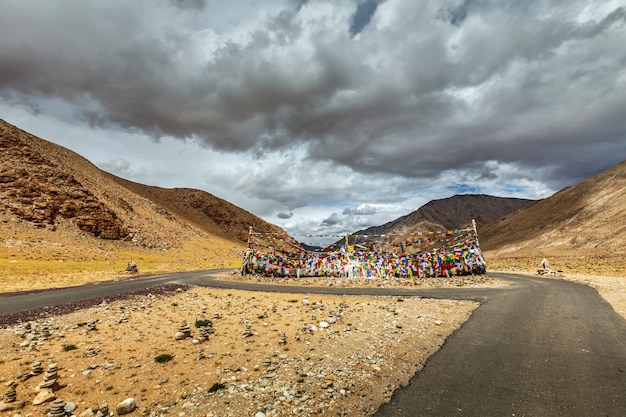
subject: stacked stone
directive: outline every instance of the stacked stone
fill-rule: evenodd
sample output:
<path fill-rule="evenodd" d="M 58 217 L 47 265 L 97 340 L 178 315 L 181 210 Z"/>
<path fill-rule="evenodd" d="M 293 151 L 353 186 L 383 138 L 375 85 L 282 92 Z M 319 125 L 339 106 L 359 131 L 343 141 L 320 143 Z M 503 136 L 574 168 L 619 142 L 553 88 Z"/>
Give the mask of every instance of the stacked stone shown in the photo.
<path fill-rule="evenodd" d="M 212 317 L 212 320 L 217 320 L 221 319 L 221 317 L 220 313 L 214 313 Z"/>
<path fill-rule="evenodd" d="M 40 330 L 39 333 L 39 338 L 41 341 L 45 341 L 49 339 L 52 333 L 49 325 L 43 325 Z"/>
<path fill-rule="evenodd" d="M 87 331 L 92 331 L 96 330 L 96 321 L 94 320 L 87 322 L 86 327 Z"/>
<path fill-rule="evenodd" d="M 199 342 L 203 342 L 208 340 L 209 338 L 209 328 L 207 327 L 200 327 L 198 330 L 198 335 L 197 339 Z"/>
<path fill-rule="evenodd" d="M 96 417 L 108 417 L 112 416 L 112 413 L 110 412 L 107 404 L 101 404 L 96 414 Z"/>
<path fill-rule="evenodd" d="M 4 396 L 4 402 L 7 403 L 12 403 L 16 402 L 17 396 L 16 388 L 18 384 L 13 381 L 9 381 L 6 385 L 7 386 L 7 390 Z"/>
<path fill-rule="evenodd" d="M 265 357 L 263 363 L 264 366 L 268 367 L 272 364 L 271 359 L 270 357 Z"/>
<path fill-rule="evenodd" d="M 57 382 L 58 376 L 57 370 L 58 370 L 57 364 L 50 364 L 44 375 L 43 380 L 37 387 L 41 389 L 46 388 L 53 388 Z"/>
<path fill-rule="evenodd" d="M 97 356 L 97 353 L 95 349 L 96 348 L 90 347 L 86 349 L 86 356 L 89 357 L 93 357 Z"/>
<path fill-rule="evenodd" d="M 2 401 L 0 401 L 0 413 L 6 411 L 17 410 L 25 406 L 25 402 L 21 400 L 19 402 L 17 399 L 17 395 L 16 388 L 18 384 L 14 381 L 10 381 L 6 383 L 7 390 Z"/>
<path fill-rule="evenodd" d="M 42 363 L 38 361 L 31 363 L 31 369 L 30 373 L 32 377 L 33 376 L 39 375 L 43 373 L 43 370 Z"/>
<path fill-rule="evenodd" d="M 206 359 L 206 356 L 204 352 L 204 348 L 202 347 L 200 347 L 198 353 L 198 360 L 201 360 Z"/>
<path fill-rule="evenodd" d="M 56 398 L 51 404 L 47 417 L 62 417 L 66 415 L 65 407 L 66 403 L 66 402 L 59 398 Z"/>
<path fill-rule="evenodd" d="M 188 323 L 183 321 L 179 327 L 178 331 L 175 336 L 176 341 L 177 340 L 181 340 L 187 338 L 191 336 L 191 329 Z"/>
<path fill-rule="evenodd" d="M 247 338 L 253 336 L 253 331 L 252 333 L 251 327 L 250 325 L 246 325 L 246 327 L 242 334 L 242 338 Z"/>
<path fill-rule="evenodd" d="M 285 345 L 287 342 L 287 336 L 285 332 L 281 332 L 280 335 L 278 342 L 279 345 Z"/>

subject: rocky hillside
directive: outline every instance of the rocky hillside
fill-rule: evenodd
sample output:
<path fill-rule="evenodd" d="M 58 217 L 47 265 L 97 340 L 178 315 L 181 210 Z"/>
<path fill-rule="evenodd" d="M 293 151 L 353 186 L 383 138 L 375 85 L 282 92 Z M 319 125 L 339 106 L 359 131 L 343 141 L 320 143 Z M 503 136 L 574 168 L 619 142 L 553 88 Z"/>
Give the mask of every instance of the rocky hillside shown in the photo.
<path fill-rule="evenodd" d="M 597 256 L 618 258 L 623 265 L 622 257 L 626 250 L 626 160 L 612 168 L 575 185 L 567 188 L 540 202 L 503 220 L 479 229 L 482 249 L 493 257 L 520 256 Z"/>
<path fill-rule="evenodd" d="M 517 211 L 533 205 L 536 201 L 513 198 L 506 198 L 483 195 L 456 195 L 448 198 L 431 201 L 413 212 L 407 215 L 382 225 L 368 228 L 354 233 L 356 235 L 392 235 L 396 233 L 398 237 L 387 237 L 386 241 L 393 242 L 406 240 L 406 236 L 411 232 L 438 231 L 464 228 L 471 225 L 474 219 L 478 225 L 485 225 L 501 219 Z M 357 239 L 361 242 L 366 239 Z"/>
<path fill-rule="evenodd" d="M 524 199 L 496 197 L 487 195 L 471 195 L 456 195 L 445 199 L 433 200 L 411 213 L 383 225 L 362 230 L 359 234 L 385 234 L 402 230 L 408 231 L 415 230 L 427 231 L 434 230 L 444 230 L 462 228 L 471 224 L 473 218 L 479 226 L 492 223 L 505 217 L 516 211 L 533 205 L 536 201 Z"/>
<path fill-rule="evenodd" d="M 104 172 L 74 152 L 34 136 L 0 120 L 0 231 L 11 227 L 12 233 L 18 228 L 54 232 L 58 238 L 65 237 L 88 236 L 102 240 L 125 242 L 149 250 L 166 250 L 182 247 L 184 242 L 221 239 L 232 247 L 244 247 L 250 225 L 256 230 L 280 232 L 279 228 L 223 200 L 203 191 L 188 189 L 166 189 L 134 183 Z"/>

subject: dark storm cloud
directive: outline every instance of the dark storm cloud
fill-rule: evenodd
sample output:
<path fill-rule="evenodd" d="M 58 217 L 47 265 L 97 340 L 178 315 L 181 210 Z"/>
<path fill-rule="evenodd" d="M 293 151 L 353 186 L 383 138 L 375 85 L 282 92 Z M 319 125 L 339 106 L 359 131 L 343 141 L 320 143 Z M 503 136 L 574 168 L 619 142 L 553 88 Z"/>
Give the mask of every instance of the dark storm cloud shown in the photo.
<path fill-rule="evenodd" d="M 185 9 L 202 10 L 205 8 L 206 4 L 206 0 L 169 0 L 173 5 L 181 9 Z"/>
<path fill-rule="evenodd" d="M 333 225 L 341 224 L 343 220 L 340 215 L 336 213 L 332 213 L 329 217 L 323 220 L 320 225 L 323 226 L 335 226 Z"/>
<path fill-rule="evenodd" d="M 366 25 L 370 22 L 372 17 L 381 1 L 382 0 L 366 0 L 359 3 L 355 12 L 351 20 L 349 31 L 352 35 L 356 35 L 361 32 Z"/>
<path fill-rule="evenodd" d="M 218 150 L 257 152 L 260 161 L 267 153 L 297 146 L 307 150 L 311 162 L 328 161 L 368 174 L 392 174 L 407 177 L 434 177 L 447 169 L 465 169 L 479 175 L 494 175 L 484 163 L 491 160 L 514 163 L 529 169 L 542 167 L 553 185 L 567 184 L 619 162 L 626 154 L 626 48 L 626 14 L 623 8 L 599 8 L 591 1 L 544 3 L 468 0 L 446 4 L 424 1 L 394 3 L 369 0 L 361 2 L 286 1 L 262 3 L 268 10 L 257 10 L 245 2 L 226 5 L 214 2 L 165 0 L 161 1 L 53 2 L 3 1 L 0 16 L 0 95 L 11 104 L 56 111 L 58 117 L 76 117 L 95 126 L 121 128 L 158 137 L 166 135 L 199 141 Z"/>

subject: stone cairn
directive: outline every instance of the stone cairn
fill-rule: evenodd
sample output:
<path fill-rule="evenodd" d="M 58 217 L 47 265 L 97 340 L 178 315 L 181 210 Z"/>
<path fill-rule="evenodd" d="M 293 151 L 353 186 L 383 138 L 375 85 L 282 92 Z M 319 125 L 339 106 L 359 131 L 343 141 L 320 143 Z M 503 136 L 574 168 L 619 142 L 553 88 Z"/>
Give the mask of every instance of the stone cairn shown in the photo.
<path fill-rule="evenodd" d="M 179 327 L 178 331 L 175 336 L 176 341 L 177 340 L 182 340 L 191 336 L 191 329 L 188 323 L 184 321 L 183 321 Z"/>
<path fill-rule="evenodd" d="M 112 414 L 109 409 L 107 404 L 101 404 L 96 414 L 96 417 L 108 417 L 112 416 Z"/>
<path fill-rule="evenodd" d="M 250 325 L 246 325 L 246 327 L 242 334 L 242 338 L 245 339 L 249 337 L 253 336 L 254 333 L 252 332 L 251 327 Z"/>
<path fill-rule="evenodd" d="M 86 323 L 86 328 L 88 332 L 95 331 L 97 326 L 97 321 L 95 320 L 91 320 Z"/>
<path fill-rule="evenodd" d="M 52 401 L 47 417 L 62 417 L 66 415 L 65 407 L 66 403 L 65 401 L 59 398 L 58 398 L 53 401 Z"/>
<path fill-rule="evenodd" d="M 7 390 L 4 396 L 4 402 L 7 403 L 12 403 L 16 402 L 17 397 L 17 393 L 16 390 L 18 384 L 17 383 L 13 381 L 9 381 L 6 385 L 7 386 Z"/>
<path fill-rule="evenodd" d="M 44 324 L 39 331 L 39 340 L 42 341 L 46 341 L 51 337 L 52 333 L 50 326 L 48 324 Z"/>
<path fill-rule="evenodd" d="M 39 389 L 47 388 L 54 389 L 57 384 L 58 376 L 58 368 L 57 364 L 50 364 L 43 377 L 43 380 L 38 386 Z"/>
<path fill-rule="evenodd" d="M 135 262 L 131 261 L 132 262 L 128 262 L 126 269 L 127 272 L 136 273 L 138 272 L 138 268 Z"/>
<path fill-rule="evenodd" d="M 279 345 L 286 345 L 287 343 L 287 337 L 286 332 L 281 332 L 280 335 L 278 342 Z"/>
<path fill-rule="evenodd" d="M 36 361 L 31 364 L 31 370 L 30 372 L 32 376 L 36 376 L 41 374 L 43 373 L 43 369 L 42 364 L 40 361 Z"/>
<path fill-rule="evenodd" d="M 209 335 L 210 331 L 209 332 L 209 327 L 203 326 L 198 329 L 198 334 L 197 341 L 201 343 L 206 341 L 209 339 Z"/>
<path fill-rule="evenodd" d="M 43 370 L 41 362 L 37 361 L 31 364 L 31 370 L 28 372 L 18 377 L 21 381 L 24 381 L 32 377 L 39 375 L 43 373 Z"/>
<path fill-rule="evenodd" d="M 93 357 L 97 356 L 97 353 L 95 349 L 96 348 L 90 347 L 86 349 L 86 356 L 89 357 Z"/>

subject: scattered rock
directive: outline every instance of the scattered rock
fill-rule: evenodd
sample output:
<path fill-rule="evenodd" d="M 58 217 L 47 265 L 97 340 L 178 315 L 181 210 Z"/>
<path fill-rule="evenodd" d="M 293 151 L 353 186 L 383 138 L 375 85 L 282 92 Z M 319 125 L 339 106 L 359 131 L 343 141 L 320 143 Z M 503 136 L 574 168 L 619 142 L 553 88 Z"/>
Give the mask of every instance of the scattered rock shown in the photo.
<path fill-rule="evenodd" d="M 18 402 L 17 400 L 13 402 L 8 402 L 0 401 L 0 412 L 7 411 L 12 411 L 20 409 L 24 407 L 25 405 L 24 401 L 19 400 Z"/>
<path fill-rule="evenodd" d="M 116 407 L 116 413 L 119 415 L 123 415 L 128 414 L 134 411 L 137 407 L 137 406 L 136 402 L 134 398 L 127 398 L 127 399 L 119 403 Z"/>
<path fill-rule="evenodd" d="M 33 400 L 33 405 L 40 405 L 46 402 L 48 402 L 52 401 L 56 399 L 56 395 L 54 393 L 51 389 L 42 389 L 36 396 Z"/>
<path fill-rule="evenodd" d="M 65 406 L 64 408 L 65 412 L 70 414 L 77 409 L 77 407 L 76 403 L 70 402 L 66 402 Z"/>

